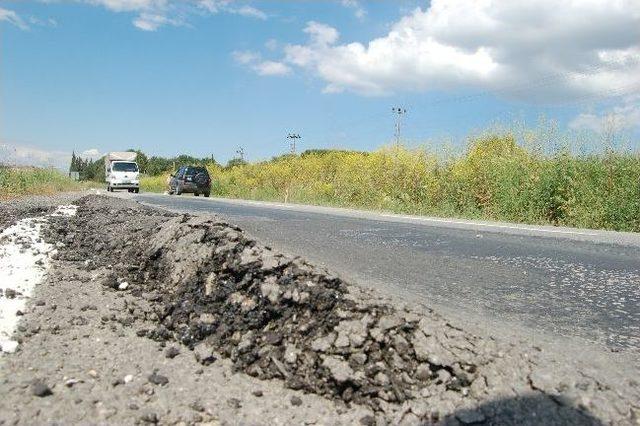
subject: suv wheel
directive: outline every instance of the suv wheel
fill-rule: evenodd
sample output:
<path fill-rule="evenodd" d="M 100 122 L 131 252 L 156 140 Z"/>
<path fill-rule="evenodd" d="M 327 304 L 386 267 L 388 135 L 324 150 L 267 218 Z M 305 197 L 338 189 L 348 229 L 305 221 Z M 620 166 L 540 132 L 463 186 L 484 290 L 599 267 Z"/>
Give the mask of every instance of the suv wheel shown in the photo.
<path fill-rule="evenodd" d="M 204 193 L 204 196 L 208 198 L 209 196 L 210 198 L 210 194 L 211 193 L 208 192 Z"/>
<path fill-rule="evenodd" d="M 182 190 L 179 184 L 177 184 L 175 189 L 175 193 L 176 195 L 180 195 L 182 194 Z"/>

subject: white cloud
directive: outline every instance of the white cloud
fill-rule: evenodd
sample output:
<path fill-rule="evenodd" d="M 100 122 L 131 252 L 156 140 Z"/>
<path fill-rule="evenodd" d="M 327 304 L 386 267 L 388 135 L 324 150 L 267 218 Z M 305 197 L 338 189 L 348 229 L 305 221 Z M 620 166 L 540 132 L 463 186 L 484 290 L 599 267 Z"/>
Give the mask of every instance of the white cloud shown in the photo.
<path fill-rule="evenodd" d="M 254 65 L 253 68 L 259 75 L 268 76 L 280 76 L 287 75 L 291 73 L 291 68 L 285 64 L 281 62 L 271 61 L 264 61 Z"/>
<path fill-rule="evenodd" d="M 599 113 L 589 112 L 581 113 L 569 122 L 569 127 L 576 130 L 590 130 L 599 133 L 613 132 L 614 133 L 621 131 L 632 129 L 640 129 L 640 96 L 636 96 L 627 98 L 622 104 Z"/>
<path fill-rule="evenodd" d="M 167 18 L 167 17 L 161 14 L 149 13 L 144 12 L 139 15 L 133 22 L 134 26 L 144 31 L 156 31 L 160 27 L 168 24 L 177 26 L 182 25 L 182 22 L 177 20 Z"/>
<path fill-rule="evenodd" d="M 56 150 L 48 150 L 27 145 L 16 144 L 12 144 L 0 142 L 0 164 L 23 166 L 50 167 L 54 167 L 63 170 L 68 170 L 70 164 L 71 152 Z"/>
<path fill-rule="evenodd" d="M 98 149 L 94 148 L 93 148 L 81 152 L 79 155 L 84 158 L 90 158 L 95 160 L 103 156 L 103 155 Z"/>
<path fill-rule="evenodd" d="M 180 20 L 169 18 L 170 14 L 175 13 L 169 0 L 76 0 L 89 4 L 97 6 L 101 6 L 111 11 L 121 13 L 137 13 L 138 15 L 133 19 L 132 24 L 137 28 L 144 31 L 155 31 L 159 28 L 165 25 L 180 25 Z"/>
<path fill-rule="evenodd" d="M 245 5 L 238 8 L 237 9 L 233 8 L 227 9 L 232 13 L 247 17 L 255 18 L 261 20 L 266 20 L 268 17 L 266 13 L 252 6 Z"/>
<path fill-rule="evenodd" d="M 257 53 L 252 51 L 233 51 L 232 55 L 235 61 L 240 64 L 245 65 L 253 63 L 259 60 L 261 56 Z"/>
<path fill-rule="evenodd" d="M 233 51 L 232 56 L 237 63 L 248 67 L 259 75 L 266 76 L 282 76 L 290 74 L 292 70 L 289 66 L 281 62 L 269 60 L 262 60 L 260 54 L 252 51 Z"/>
<path fill-rule="evenodd" d="M 178 26 L 187 24 L 187 18 L 191 15 L 196 15 L 226 13 L 263 20 L 268 19 L 268 15 L 258 8 L 248 5 L 242 5 L 236 6 L 234 1 L 230 0 L 74 0 L 79 2 L 102 7 L 114 12 L 136 13 L 139 15 L 133 19 L 133 25 L 142 31 L 155 31 L 163 26 L 170 25 Z"/>
<path fill-rule="evenodd" d="M 26 144 L 0 141 L 0 164 L 23 166 L 48 167 L 54 167 L 63 170 L 68 170 L 73 152 L 61 150 L 50 150 Z M 95 148 L 91 148 L 80 152 L 76 152 L 77 155 L 85 159 L 89 159 L 96 160 L 105 155 Z"/>
<path fill-rule="evenodd" d="M 274 51 L 278 49 L 279 45 L 278 41 L 275 39 L 271 38 L 265 42 L 265 47 L 269 50 Z"/>
<path fill-rule="evenodd" d="M 37 17 L 33 16 L 30 16 L 27 18 L 29 25 L 34 26 L 49 27 L 54 28 L 58 25 L 56 20 L 52 18 L 45 19 L 41 19 Z"/>
<path fill-rule="evenodd" d="M 313 21 L 310 21 L 305 28 L 304 32 L 310 35 L 312 43 L 317 45 L 324 46 L 335 43 L 338 39 L 339 35 L 338 31 L 334 28 L 324 24 Z"/>
<path fill-rule="evenodd" d="M 220 12 L 219 3 L 221 3 L 217 0 L 199 0 L 197 4 L 198 6 L 199 7 L 213 14 Z"/>
<path fill-rule="evenodd" d="M 345 7 L 352 9 L 354 12 L 355 17 L 359 19 L 359 20 L 363 20 L 365 17 L 367 12 L 358 0 L 341 0 L 341 4 Z"/>
<path fill-rule="evenodd" d="M 365 43 L 338 43 L 339 32 L 333 27 L 310 21 L 304 31 L 310 36 L 309 43 L 285 46 L 285 62 L 303 68 L 325 81 L 327 92 L 351 91 L 367 95 L 382 95 L 402 91 L 469 89 L 496 92 L 506 97 L 541 102 L 575 99 L 586 96 L 598 96 L 609 91 L 640 86 L 640 3 L 636 0 L 591 0 L 587 1 L 559 0 L 541 0 L 534 2 L 516 2 L 508 0 L 433 0 L 427 9 L 416 9 L 392 25 L 388 34 Z"/>
<path fill-rule="evenodd" d="M 156 10 L 166 8 L 168 4 L 168 0 L 85 0 L 86 3 L 103 6 L 108 9 L 117 12 L 131 12 L 149 10 Z"/>
<path fill-rule="evenodd" d="M 17 27 L 22 30 L 27 30 L 30 28 L 25 21 L 15 12 L 11 10 L 0 7 L 0 22 L 2 21 L 7 22 Z"/>

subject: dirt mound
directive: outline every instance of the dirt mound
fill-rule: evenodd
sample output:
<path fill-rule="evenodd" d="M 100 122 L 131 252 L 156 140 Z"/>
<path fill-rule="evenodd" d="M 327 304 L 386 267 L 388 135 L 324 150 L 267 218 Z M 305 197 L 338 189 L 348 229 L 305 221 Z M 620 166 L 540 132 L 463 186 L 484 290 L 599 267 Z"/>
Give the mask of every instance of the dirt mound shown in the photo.
<path fill-rule="evenodd" d="M 213 219 L 180 217 L 171 220 L 151 240 L 138 282 L 155 282 L 157 290 L 171 289 L 171 297 L 161 317 L 162 325 L 150 335 L 158 339 L 174 338 L 189 346 L 205 340 L 234 361 L 238 369 L 261 378 L 282 378 L 293 388 L 376 406 L 379 399 L 390 402 L 401 402 L 414 397 L 429 383 L 437 381 L 450 390 L 463 393 L 474 381 L 478 360 L 471 350 L 475 345 L 470 340 L 450 351 L 444 349 L 439 341 L 451 338 L 412 313 L 397 313 L 392 307 L 354 301 L 349 297 L 346 283 L 321 273 L 300 259 L 289 259 L 255 243 L 235 229 Z"/>
<path fill-rule="evenodd" d="M 68 244 L 59 255 L 68 260 L 82 261 L 93 267 L 106 266 L 112 271 L 104 285 L 155 301 L 155 310 L 146 316 L 158 325 L 144 332 L 150 338 L 161 341 L 176 340 L 193 349 L 204 364 L 213 360 L 210 348 L 233 361 L 237 370 L 262 379 L 282 378 L 289 387 L 326 396 L 337 400 L 367 405 L 378 412 L 390 413 L 402 411 L 418 419 L 433 421 L 457 410 L 456 422 L 476 423 L 491 419 L 507 419 L 515 413 L 501 414 L 500 404 L 476 408 L 485 401 L 535 394 L 536 403 L 526 402 L 514 412 L 540 411 L 534 423 L 598 423 L 587 413 L 587 408 L 596 409 L 602 417 L 614 416 L 606 408 L 582 404 L 599 391 L 600 384 L 588 378 L 568 381 L 553 363 L 542 369 L 535 361 L 536 355 L 489 338 L 481 339 L 453 326 L 434 314 L 388 304 L 299 259 L 283 256 L 247 237 L 239 229 L 216 218 L 178 215 L 102 197 L 88 197 L 80 201 L 77 216 L 70 222 L 52 223 L 50 237 Z"/>

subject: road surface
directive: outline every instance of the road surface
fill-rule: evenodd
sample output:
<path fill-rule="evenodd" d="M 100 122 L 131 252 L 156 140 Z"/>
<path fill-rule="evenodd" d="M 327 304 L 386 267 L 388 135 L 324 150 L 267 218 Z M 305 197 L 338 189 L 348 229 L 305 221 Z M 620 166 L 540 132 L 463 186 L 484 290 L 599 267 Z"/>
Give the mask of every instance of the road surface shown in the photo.
<path fill-rule="evenodd" d="M 433 219 L 318 207 L 151 194 L 139 194 L 132 198 L 147 204 L 190 213 L 210 212 L 224 216 L 267 244 L 291 254 L 299 255 L 324 266 L 347 278 L 424 304 L 476 328 L 502 326 L 503 330 L 516 329 L 537 337 L 552 336 L 557 341 L 568 338 L 597 343 L 614 350 L 628 349 L 635 353 L 640 347 L 640 236 L 635 234 L 456 220 Z"/>

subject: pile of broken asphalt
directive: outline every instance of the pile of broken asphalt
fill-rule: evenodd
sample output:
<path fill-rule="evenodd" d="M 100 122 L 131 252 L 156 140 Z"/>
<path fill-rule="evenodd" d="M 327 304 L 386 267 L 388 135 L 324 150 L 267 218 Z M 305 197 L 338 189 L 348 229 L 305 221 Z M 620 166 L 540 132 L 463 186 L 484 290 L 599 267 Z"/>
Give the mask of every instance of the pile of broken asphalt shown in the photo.
<path fill-rule="evenodd" d="M 109 197 L 87 196 L 78 201 L 79 209 L 74 218 L 53 218 L 47 231 L 47 239 L 61 244 L 57 261 L 76 263 L 93 272 L 108 291 L 127 292 L 152 309 L 143 309 L 130 301 L 128 325 L 138 327 L 137 334 L 159 342 L 175 342 L 185 346 L 205 367 L 221 357 L 230 359 L 236 372 L 260 379 L 278 379 L 291 389 L 322 396 L 344 406 L 355 404 L 369 407 L 374 415 L 361 419 L 362 424 L 388 423 L 400 418 L 418 423 L 475 424 L 588 424 L 636 422 L 640 401 L 640 392 L 635 381 L 605 383 L 562 363 L 542 358 L 539 349 L 468 333 L 430 311 L 385 300 L 374 293 L 349 284 L 339 278 L 300 259 L 284 256 L 246 236 L 240 229 L 213 216 L 180 215 Z"/>

